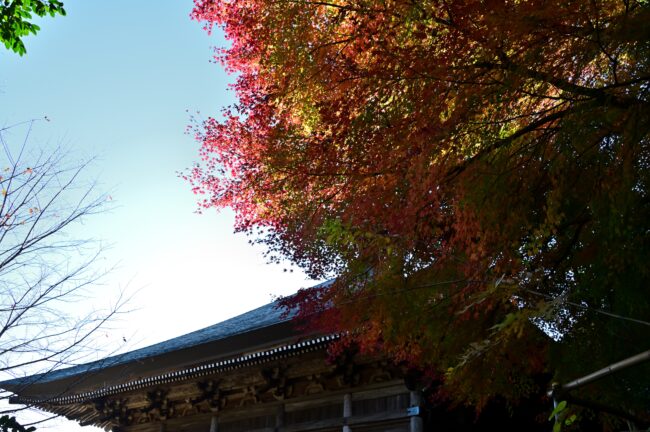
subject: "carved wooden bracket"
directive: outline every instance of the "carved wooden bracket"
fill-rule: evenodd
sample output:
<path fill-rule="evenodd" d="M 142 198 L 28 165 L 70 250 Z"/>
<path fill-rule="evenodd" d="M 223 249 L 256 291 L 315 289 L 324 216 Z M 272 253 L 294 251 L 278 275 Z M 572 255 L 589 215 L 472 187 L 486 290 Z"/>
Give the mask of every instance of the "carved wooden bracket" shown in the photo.
<path fill-rule="evenodd" d="M 127 399 L 100 399 L 94 402 L 95 408 L 99 414 L 101 421 L 109 421 L 114 424 L 119 425 L 126 424 L 130 419 L 130 410 L 127 409 Z"/>
<path fill-rule="evenodd" d="M 165 420 L 173 416 L 175 412 L 174 404 L 167 398 L 169 391 L 162 389 L 157 389 L 147 393 L 146 397 L 149 403 L 148 407 L 143 410 L 149 416 L 150 420 Z"/>
<path fill-rule="evenodd" d="M 289 397 L 293 394 L 293 386 L 287 377 L 287 368 L 280 365 L 278 365 L 271 368 L 262 369 L 261 374 L 266 384 L 258 391 L 262 393 L 269 391 L 275 400 L 282 400 Z"/>
<path fill-rule="evenodd" d="M 208 411 L 216 413 L 226 407 L 227 403 L 227 399 L 224 393 L 220 388 L 220 382 L 216 380 L 209 380 L 207 381 L 196 383 L 201 393 L 199 397 L 193 399 L 192 403 L 202 411 Z"/>
<path fill-rule="evenodd" d="M 354 358 L 357 352 L 346 350 L 334 360 L 335 367 L 332 373 L 336 378 L 341 387 L 348 387 L 346 386 L 354 387 L 360 384 L 361 380 L 361 368 L 355 363 Z"/>

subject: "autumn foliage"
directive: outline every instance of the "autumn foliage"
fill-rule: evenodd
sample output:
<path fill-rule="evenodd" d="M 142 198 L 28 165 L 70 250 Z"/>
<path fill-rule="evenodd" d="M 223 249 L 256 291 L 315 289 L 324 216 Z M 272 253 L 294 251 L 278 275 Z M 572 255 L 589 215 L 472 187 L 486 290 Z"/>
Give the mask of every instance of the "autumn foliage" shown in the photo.
<path fill-rule="evenodd" d="M 541 390 L 533 377 L 549 372 L 562 382 L 646 348 L 650 331 L 650 170 L 650 4 L 640 0 L 420 0 L 360 0 L 312 1 L 290 0 L 195 0 L 193 18 L 223 29 L 231 45 L 217 51 L 217 59 L 237 77 L 234 88 L 239 101 L 220 118 L 210 118 L 196 128 L 202 161 L 188 175 L 205 208 L 231 207 L 237 215 L 236 230 L 257 234 L 273 256 L 287 257 L 316 277 L 337 276 L 337 282 L 317 290 L 304 290 L 287 302 L 299 304 L 303 316 L 327 331 L 345 329 L 364 349 L 383 349 L 399 360 L 425 367 L 443 383 L 442 393 L 480 406 L 496 394 L 513 400 Z"/>

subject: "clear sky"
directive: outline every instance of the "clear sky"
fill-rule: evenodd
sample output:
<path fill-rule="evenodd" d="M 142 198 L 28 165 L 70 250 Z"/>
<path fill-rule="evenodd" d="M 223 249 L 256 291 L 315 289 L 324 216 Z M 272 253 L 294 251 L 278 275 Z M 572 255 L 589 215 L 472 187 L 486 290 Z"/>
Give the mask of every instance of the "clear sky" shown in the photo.
<path fill-rule="evenodd" d="M 28 54 L 22 57 L 0 49 L 0 126 L 46 116 L 52 121 L 38 123 L 31 146 L 66 145 L 79 159 L 97 156 L 90 175 L 99 179 L 100 189 L 112 195 L 114 207 L 110 212 L 89 219 L 71 235 L 93 236 L 111 245 L 100 265 L 119 265 L 97 291 L 98 301 L 110 301 L 122 287 L 137 293 L 130 306 L 135 309 L 105 335 L 108 349 L 113 349 L 126 337 L 129 350 L 202 328 L 269 302 L 272 295 L 286 295 L 311 284 L 300 271 L 284 272 L 285 265 L 266 265 L 260 249 L 248 245 L 245 235 L 233 235 L 231 212 L 195 214 L 195 199 L 188 186 L 176 173 L 190 167 L 197 157 L 198 143 L 184 133 L 190 119 L 187 111 L 216 116 L 224 105 L 234 102 L 234 94 L 226 89 L 231 80 L 212 59 L 211 47 L 225 44 L 218 31 L 209 37 L 198 23 L 189 20 L 192 0 L 65 0 L 68 16 L 40 21 L 41 33 L 25 39 Z M 58 430 L 73 430 L 70 424 L 54 428 Z"/>

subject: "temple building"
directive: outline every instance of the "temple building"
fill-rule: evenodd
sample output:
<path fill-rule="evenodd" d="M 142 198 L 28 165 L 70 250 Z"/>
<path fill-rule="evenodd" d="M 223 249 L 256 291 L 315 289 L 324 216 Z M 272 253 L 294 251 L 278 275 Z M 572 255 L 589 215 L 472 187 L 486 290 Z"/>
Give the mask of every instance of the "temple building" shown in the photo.
<path fill-rule="evenodd" d="M 83 425 L 94 425 L 114 432 L 184 432 L 189 431 L 230 432 L 369 431 L 419 432 L 423 430 L 420 392 L 406 387 L 404 369 L 392 364 L 384 358 L 349 353 L 329 362 L 326 348 L 339 336 L 301 333 L 272 303 L 223 322 L 167 341 L 91 363 L 0 383 L 0 387 L 13 393 L 12 403 L 26 404 L 76 421 Z"/>

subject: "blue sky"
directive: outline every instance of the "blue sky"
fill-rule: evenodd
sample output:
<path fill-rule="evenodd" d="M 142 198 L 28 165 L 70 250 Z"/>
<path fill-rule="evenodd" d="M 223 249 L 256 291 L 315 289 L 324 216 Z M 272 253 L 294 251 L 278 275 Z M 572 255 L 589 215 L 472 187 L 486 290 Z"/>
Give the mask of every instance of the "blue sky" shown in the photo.
<path fill-rule="evenodd" d="M 111 193 L 114 209 L 84 222 L 70 235 L 91 236 L 111 245 L 100 265 L 119 265 L 97 292 L 97 302 L 108 301 L 121 287 L 136 293 L 131 312 L 106 335 L 107 347 L 127 337 L 129 349 L 170 338 L 214 323 L 268 302 L 273 294 L 288 294 L 309 283 L 301 272 L 285 273 L 282 265 L 267 265 L 259 248 L 250 247 L 244 235 L 233 235 L 231 212 L 195 214 L 195 199 L 188 185 L 177 177 L 177 172 L 189 167 L 197 157 L 198 144 L 184 132 L 190 120 L 187 111 L 216 116 L 222 107 L 235 101 L 226 84 L 232 80 L 212 61 L 212 46 L 225 44 L 218 31 L 209 37 L 200 24 L 189 20 L 192 1 L 166 0 L 125 1 L 65 0 L 67 16 L 39 21 L 41 33 L 26 39 L 27 55 L 23 57 L 0 50 L 0 126 L 46 116 L 52 121 L 39 121 L 30 144 L 43 147 L 64 144 L 76 158 L 98 157 L 88 176 L 99 180 L 99 190 Z M 21 139 L 20 129 L 9 138 Z"/>

